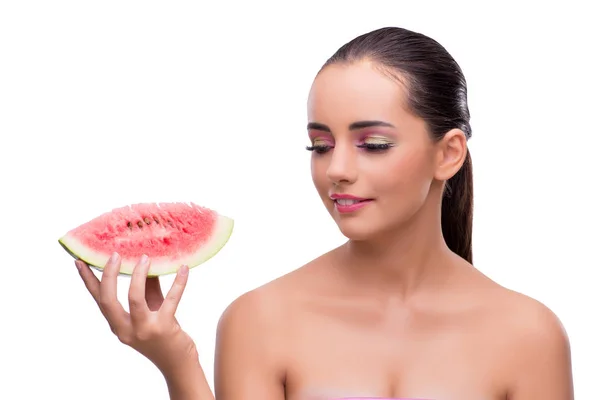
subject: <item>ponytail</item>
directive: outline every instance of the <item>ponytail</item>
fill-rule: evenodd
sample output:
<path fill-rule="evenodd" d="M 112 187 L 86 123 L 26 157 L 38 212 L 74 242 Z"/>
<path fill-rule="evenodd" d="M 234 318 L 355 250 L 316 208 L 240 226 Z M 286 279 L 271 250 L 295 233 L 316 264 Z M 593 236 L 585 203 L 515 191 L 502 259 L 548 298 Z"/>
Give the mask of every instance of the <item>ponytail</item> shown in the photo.
<path fill-rule="evenodd" d="M 462 168 L 451 178 L 447 182 L 442 201 L 442 206 L 441 219 L 443 236 L 449 248 L 470 263 L 472 263 L 472 231 L 473 209 L 473 182 L 472 163 L 469 151 L 467 150 L 467 154 Z"/>

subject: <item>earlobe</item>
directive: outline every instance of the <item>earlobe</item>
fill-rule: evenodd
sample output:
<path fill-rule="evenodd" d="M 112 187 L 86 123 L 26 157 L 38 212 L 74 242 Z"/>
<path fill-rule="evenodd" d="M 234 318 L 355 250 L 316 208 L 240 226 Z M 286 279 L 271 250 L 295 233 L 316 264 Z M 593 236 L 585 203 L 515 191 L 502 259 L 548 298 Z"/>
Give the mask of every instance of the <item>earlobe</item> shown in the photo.
<path fill-rule="evenodd" d="M 451 178 L 459 171 L 463 164 L 467 153 L 467 140 L 465 134 L 459 129 L 453 129 L 447 133 L 443 139 L 438 142 L 438 153 L 435 177 L 438 180 L 447 180 Z"/>

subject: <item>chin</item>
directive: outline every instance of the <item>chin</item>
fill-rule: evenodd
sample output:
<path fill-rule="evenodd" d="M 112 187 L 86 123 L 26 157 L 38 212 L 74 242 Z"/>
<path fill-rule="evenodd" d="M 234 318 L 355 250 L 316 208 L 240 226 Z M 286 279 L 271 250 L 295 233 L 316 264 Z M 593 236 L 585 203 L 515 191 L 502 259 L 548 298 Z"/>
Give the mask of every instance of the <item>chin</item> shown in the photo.
<path fill-rule="evenodd" d="M 360 242 L 371 241 L 377 241 L 390 236 L 399 230 L 402 230 L 417 213 L 408 213 L 404 210 L 394 210 L 391 213 L 389 210 L 369 209 L 360 210 L 354 213 L 341 214 L 332 207 L 328 207 L 329 212 L 341 233 L 349 240 Z"/>
<path fill-rule="evenodd" d="M 378 235 L 381 231 L 384 225 L 378 216 L 372 214 L 372 210 L 360 210 L 356 212 L 342 214 L 337 211 L 331 201 L 327 198 L 325 202 L 326 207 L 330 215 L 333 219 L 341 233 L 348 239 L 354 241 L 366 241 Z M 367 212 L 364 211 L 371 211 L 371 213 Z"/>
<path fill-rule="evenodd" d="M 380 235 L 384 230 L 384 225 L 375 219 L 356 216 L 334 216 L 334 220 L 342 234 L 351 241 L 366 241 L 374 238 Z"/>

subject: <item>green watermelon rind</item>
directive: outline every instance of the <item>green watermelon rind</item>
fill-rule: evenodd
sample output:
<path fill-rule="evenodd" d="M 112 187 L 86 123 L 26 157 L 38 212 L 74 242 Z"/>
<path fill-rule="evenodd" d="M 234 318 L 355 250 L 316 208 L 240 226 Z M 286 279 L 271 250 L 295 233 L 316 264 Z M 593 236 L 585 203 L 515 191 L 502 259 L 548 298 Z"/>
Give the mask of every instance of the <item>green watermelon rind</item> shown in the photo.
<path fill-rule="evenodd" d="M 151 260 L 150 270 L 148 272 L 148 277 L 156 277 L 168 275 L 176 273 L 181 265 L 186 265 L 192 269 L 204 263 L 218 254 L 221 250 L 228 242 L 233 232 L 234 224 L 234 220 L 228 217 L 218 214 L 215 226 L 215 230 L 207 242 L 201 244 L 197 251 L 174 261 L 170 260 L 167 261 L 155 258 Z M 82 244 L 68 233 L 57 240 L 63 249 L 75 259 L 84 261 L 88 266 L 102 272 L 111 254 L 100 254 Z M 138 260 L 122 260 L 119 275 L 124 276 L 131 276 L 134 268 Z"/>

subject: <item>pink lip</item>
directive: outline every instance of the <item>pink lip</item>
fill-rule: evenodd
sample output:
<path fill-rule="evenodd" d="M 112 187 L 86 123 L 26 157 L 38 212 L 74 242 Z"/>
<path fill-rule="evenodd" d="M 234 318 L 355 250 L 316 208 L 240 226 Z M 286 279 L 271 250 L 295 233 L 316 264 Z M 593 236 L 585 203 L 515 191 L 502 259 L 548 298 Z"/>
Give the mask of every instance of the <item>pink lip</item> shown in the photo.
<path fill-rule="evenodd" d="M 344 199 L 361 201 L 369 200 L 369 199 L 357 197 L 352 195 L 346 194 L 334 194 L 330 195 L 331 200 Z"/>
<path fill-rule="evenodd" d="M 341 205 L 336 202 L 334 203 L 337 211 L 342 214 L 354 212 L 362 208 L 372 201 L 371 200 L 367 200 L 361 202 L 349 205 Z"/>
<path fill-rule="evenodd" d="M 344 214 L 354 212 L 364 207 L 369 203 L 373 201 L 372 199 L 359 198 L 355 196 L 349 195 L 334 194 L 329 197 L 334 201 L 335 209 L 340 213 Z M 347 205 L 342 205 L 335 201 L 335 200 L 339 199 L 346 199 L 359 201 L 358 203 Z"/>

